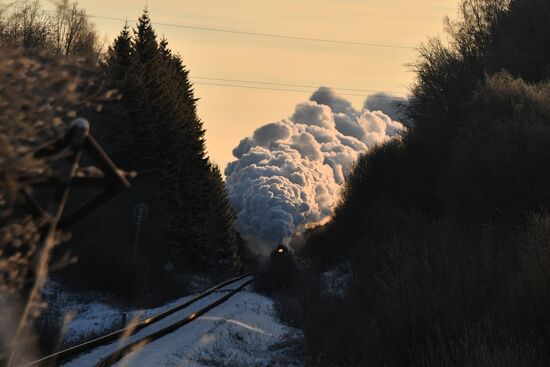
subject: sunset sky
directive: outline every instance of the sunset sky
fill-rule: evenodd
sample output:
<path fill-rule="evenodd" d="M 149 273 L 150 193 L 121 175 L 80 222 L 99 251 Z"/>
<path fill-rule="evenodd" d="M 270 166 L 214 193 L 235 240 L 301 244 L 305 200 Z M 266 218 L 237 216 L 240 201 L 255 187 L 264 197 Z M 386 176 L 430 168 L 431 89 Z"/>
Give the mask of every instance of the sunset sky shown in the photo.
<path fill-rule="evenodd" d="M 232 158 L 231 151 L 243 137 L 250 135 L 257 126 L 291 115 L 296 104 L 309 98 L 313 87 L 293 87 L 281 85 L 235 82 L 227 80 L 238 80 L 312 86 L 353 89 L 362 91 L 338 90 L 359 107 L 370 91 L 385 91 L 401 96 L 406 95 L 414 77 L 407 65 L 416 59 L 415 48 L 429 37 L 442 33 L 444 15 L 455 16 L 458 0 L 284 0 L 272 1 L 242 0 L 160 1 L 148 1 L 149 12 L 158 34 L 167 36 L 173 51 L 181 55 L 189 70 L 199 102 L 199 114 L 205 125 L 208 151 L 213 161 L 223 169 Z M 128 0 L 80 0 L 79 4 L 90 14 L 100 33 L 106 35 L 106 42 L 110 44 L 123 25 L 124 21 L 110 18 L 127 19 L 133 27 L 146 4 Z M 184 28 L 173 25 L 188 26 L 351 42 L 403 46 L 407 48 L 380 47 L 268 37 Z M 54 8 L 50 2 L 43 2 L 46 9 Z M 286 89 L 281 91 L 254 88 Z M 230 87 L 226 85 L 238 85 L 247 87 Z"/>

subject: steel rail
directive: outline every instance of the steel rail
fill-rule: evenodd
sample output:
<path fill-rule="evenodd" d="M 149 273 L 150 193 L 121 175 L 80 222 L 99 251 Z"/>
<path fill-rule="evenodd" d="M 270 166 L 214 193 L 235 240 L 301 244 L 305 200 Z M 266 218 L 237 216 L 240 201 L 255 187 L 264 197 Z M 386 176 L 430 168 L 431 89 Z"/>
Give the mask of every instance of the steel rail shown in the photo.
<path fill-rule="evenodd" d="M 184 326 L 192 322 L 212 309 L 225 302 L 234 295 L 259 278 L 257 275 L 222 297 L 201 309 L 193 313 L 181 320 L 174 323 L 151 334 L 133 342 L 121 347 L 104 358 L 93 367 L 107 367 L 113 365 L 125 356 L 144 347 L 146 345 L 162 337 L 167 335 Z"/>
<path fill-rule="evenodd" d="M 117 339 L 123 336 L 127 337 L 135 334 L 140 330 L 157 322 L 183 309 L 228 285 L 236 282 L 254 274 L 255 273 L 247 273 L 230 279 L 210 288 L 189 300 L 167 310 L 142 320 L 136 324 L 131 325 L 99 337 L 65 349 L 18 367 L 27 367 L 48 366 L 55 363 L 57 366 L 61 362 L 76 356 L 106 343 Z"/>

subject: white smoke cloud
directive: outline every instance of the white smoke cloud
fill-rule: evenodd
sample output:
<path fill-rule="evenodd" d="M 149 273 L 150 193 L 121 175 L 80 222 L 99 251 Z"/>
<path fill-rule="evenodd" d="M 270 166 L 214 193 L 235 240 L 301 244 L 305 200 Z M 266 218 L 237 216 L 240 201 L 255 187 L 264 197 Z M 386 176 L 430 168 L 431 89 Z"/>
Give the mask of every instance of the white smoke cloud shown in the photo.
<path fill-rule="evenodd" d="M 350 102 L 335 94 L 331 89 L 323 87 L 317 90 L 308 101 L 298 104 L 293 115 L 289 118 L 267 124 L 255 130 L 252 136 L 244 138 L 233 151 L 236 160 L 228 164 L 225 172 L 230 200 L 237 214 L 236 226 L 243 237 L 274 245 L 288 241 L 294 233 L 310 225 L 324 221 L 331 217 L 341 187 L 355 160 L 363 153 L 377 145 L 398 137 L 405 131 L 404 126 L 380 111 L 355 110 Z"/>
<path fill-rule="evenodd" d="M 367 97 L 364 104 L 364 108 L 373 111 L 383 111 L 387 115 L 394 120 L 403 121 L 404 119 L 404 115 L 400 108 L 400 106 L 407 104 L 407 99 L 402 97 L 397 97 L 390 94 L 384 93 L 377 93 Z"/>

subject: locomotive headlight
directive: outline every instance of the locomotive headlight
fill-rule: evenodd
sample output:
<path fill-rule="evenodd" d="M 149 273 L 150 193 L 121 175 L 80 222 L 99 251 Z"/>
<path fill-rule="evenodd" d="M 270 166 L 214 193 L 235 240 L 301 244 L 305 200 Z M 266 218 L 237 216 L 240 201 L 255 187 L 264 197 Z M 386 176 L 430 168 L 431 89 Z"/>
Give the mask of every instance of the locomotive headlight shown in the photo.
<path fill-rule="evenodd" d="M 278 251 L 278 253 L 282 253 L 285 251 L 281 248 L 279 248 Z"/>

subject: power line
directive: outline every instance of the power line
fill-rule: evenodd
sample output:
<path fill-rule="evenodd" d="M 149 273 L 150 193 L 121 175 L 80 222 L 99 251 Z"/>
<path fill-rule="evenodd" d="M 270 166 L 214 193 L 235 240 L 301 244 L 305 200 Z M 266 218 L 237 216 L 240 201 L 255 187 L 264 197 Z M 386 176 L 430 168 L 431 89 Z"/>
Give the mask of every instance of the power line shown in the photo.
<path fill-rule="evenodd" d="M 152 22 L 152 24 L 156 25 L 187 29 L 237 34 L 252 36 L 286 39 L 315 42 L 351 45 L 357 46 L 372 47 L 416 50 L 416 48 L 409 46 L 392 44 L 378 43 L 358 42 L 342 40 L 318 38 L 294 35 L 288 35 L 268 33 L 243 31 L 233 30 L 220 28 L 204 27 L 194 26 L 183 24 L 179 24 L 156 22 Z M 127 22 L 127 19 L 112 17 L 87 14 L 88 17 L 93 18 Z"/>
<path fill-rule="evenodd" d="M 328 94 L 332 92 L 328 91 L 326 92 L 315 90 L 301 90 L 291 89 L 275 88 L 254 86 L 234 85 L 229 84 L 213 83 L 199 82 L 195 82 L 194 85 L 202 85 L 223 87 L 238 88 L 250 89 L 265 90 L 274 91 L 291 92 L 308 93 L 312 93 L 316 92 L 321 94 L 325 93 Z M 386 99 L 391 100 L 401 100 L 403 97 L 379 96 L 378 98 Z M 365 95 L 361 94 L 338 93 L 338 95 L 352 96 L 365 97 Z"/>
<path fill-rule="evenodd" d="M 282 38 L 288 38 L 298 40 L 338 43 L 377 47 L 382 47 L 406 49 L 415 49 L 413 47 L 383 44 L 377 44 L 331 40 L 292 36 L 270 34 L 264 33 L 235 31 L 215 28 L 198 27 L 179 24 L 152 22 L 152 24 L 192 29 L 242 34 L 249 35 Z M 230 85 L 217 83 L 211 83 L 197 82 L 193 84 L 227 87 L 233 87 L 250 89 L 273 90 L 310 93 L 315 92 L 319 86 L 280 83 L 232 79 L 205 77 L 190 77 L 194 79 L 228 82 L 247 83 L 252 84 L 281 86 L 286 87 L 309 88 L 315 88 L 315 90 L 306 90 L 282 89 L 261 87 Z M 370 90 L 346 88 L 338 88 L 334 87 L 333 89 L 347 91 L 372 93 L 405 94 L 398 92 L 390 92 Z M 88 14 L 87 16 L 91 18 L 105 19 L 110 20 L 127 22 L 127 19 Z M 364 96 L 359 94 L 338 93 L 342 95 L 353 96 Z M 399 97 L 381 97 L 378 98 L 397 99 Z"/>
<path fill-rule="evenodd" d="M 157 25 L 196 30 L 229 33 L 253 36 L 276 38 L 297 40 L 328 43 L 372 47 L 417 50 L 418 47 L 407 46 L 403 45 L 379 43 L 375 43 L 359 42 L 340 40 L 316 38 L 301 36 L 287 35 L 267 33 L 257 32 L 239 31 L 220 28 L 201 27 L 182 24 L 178 24 L 157 22 L 152 22 L 152 24 Z M 538 55 L 522 53 L 512 53 L 500 51 L 493 51 L 494 53 L 519 57 L 535 58 L 550 59 L 550 56 L 546 55 Z M 127 22 L 127 19 L 123 18 L 87 14 L 88 17 L 93 18 L 110 20 Z M 43 10 L 48 13 L 55 13 L 51 10 Z"/>
<path fill-rule="evenodd" d="M 318 88 L 318 85 L 310 85 L 290 84 L 275 82 L 255 81 L 247 80 L 231 79 L 219 78 L 207 77 L 191 76 L 190 79 L 209 80 L 215 81 L 230 82 L 245 83 L 263 85 L 269 85 L 289 87 L 308 88 Z M 399 92 L 393 92 L 373 90 L 363 89 L 341 88 L 335 87 L 331 87 L 332 89 L 346 91 L 358 92 L 375 93 L 396 94 L 400 94 L 405 95 L 405 93 Z"/>

